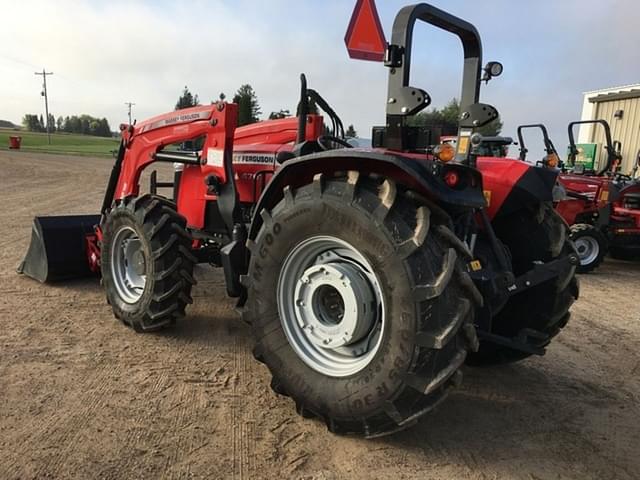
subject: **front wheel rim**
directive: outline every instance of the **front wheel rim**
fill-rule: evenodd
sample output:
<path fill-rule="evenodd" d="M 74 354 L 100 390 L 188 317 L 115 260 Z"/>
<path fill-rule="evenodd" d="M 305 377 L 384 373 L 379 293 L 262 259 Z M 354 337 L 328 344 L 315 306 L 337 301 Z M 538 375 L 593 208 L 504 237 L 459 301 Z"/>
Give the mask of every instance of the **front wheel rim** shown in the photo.
<path fill-rule="evenodd" d="M 586 266 L 591 264 L 598 258 L 600 249 L 598 241 L 594 237 L 588 236 L 580 237 L 574 241 L 577 252 L 582 266 Z"/>
<path fill-rule="evenodd" d="M 115 288 L 120 298 L 127 303 L 133 304 L 139 301 L 145 289 L 147 278 L 147 260 L 142 249 L 141 241 L 136 231 L 132 228 L 128 226 L 122 226 L 114 235 L 111 250 L 111 272 Z"/>
<path fill-rule="evenodd" d="M 316 371 L 332 377 L 342 377 L 354 374 L 365 368 L 372 360 L 379 349 L 386 325 L 383 293 L 378 280 L 370 263 L 356 248 L 344 241 L 330 236 L 318 236 L 307 239 L 295 246 L 284 261 L 277 283 L 277 301 L 280 320 L 290 345 L 303 362 Z"/>

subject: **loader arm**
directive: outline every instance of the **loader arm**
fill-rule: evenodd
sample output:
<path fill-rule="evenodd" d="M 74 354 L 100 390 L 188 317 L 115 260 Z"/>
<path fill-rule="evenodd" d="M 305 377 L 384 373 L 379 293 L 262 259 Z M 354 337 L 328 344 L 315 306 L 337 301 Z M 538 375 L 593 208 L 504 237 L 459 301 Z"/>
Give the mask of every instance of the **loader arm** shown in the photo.
<path fill-rule="evenodd" d="M 219 103 L 212 105 L 195 107 L 157 116 L 136 125 L 123 127 L 122 133 L 125 155 L 115 192 L 115 201 L 130 196 L 137 196 L 139 192 L 139 179 L 142 172 L 149 164 L 159 160 L 203 167 L 203 171 L 212 171 L 223 183 L 227 181 L 227 173 L 223 167 L 223 160 L 221 156 L 227 147 L 231 152 L 237 116 L 237 105 Z M 164 148 L 170 145 L 201 137 L 206 137 L 201 156 L 178 153 L 165 155 L 161 154 Z"/>

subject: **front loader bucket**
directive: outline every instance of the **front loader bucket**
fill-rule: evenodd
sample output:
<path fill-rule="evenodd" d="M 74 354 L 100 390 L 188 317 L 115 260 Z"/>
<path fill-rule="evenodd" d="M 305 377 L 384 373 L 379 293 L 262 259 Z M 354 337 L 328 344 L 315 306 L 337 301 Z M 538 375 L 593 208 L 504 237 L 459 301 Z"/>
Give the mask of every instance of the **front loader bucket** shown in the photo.
<path fill-rule="evenodd" d="M 52 282 L 92 275 L 87 258 L 85 237 L 89 234 L 93 234 L 95 225 L 99 224 L 101 215 L 72 215 L 68 216 L 58 216 L 34 217 L 31 242 L 25 257 L 17 269 L 18 273 L 22 273 L 41 282 Z"/>

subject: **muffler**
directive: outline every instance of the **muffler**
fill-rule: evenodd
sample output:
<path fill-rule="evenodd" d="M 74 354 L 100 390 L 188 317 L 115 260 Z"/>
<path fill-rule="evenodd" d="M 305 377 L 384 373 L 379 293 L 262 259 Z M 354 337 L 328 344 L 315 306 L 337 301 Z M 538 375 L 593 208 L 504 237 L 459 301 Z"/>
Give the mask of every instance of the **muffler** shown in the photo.
<path fill-rule="evenodd" d="M 94 226 L 100 224 L 100 215 L 72 215 L 68 216 L 57 216 L 35 217 L 33 222 L 31 242 L 25 257 L 19 266 L 17 271 L 41 282 L 53 282 L 94 275 L 90 268 L 87 253 L 87 237 L 94 234 Z"/>

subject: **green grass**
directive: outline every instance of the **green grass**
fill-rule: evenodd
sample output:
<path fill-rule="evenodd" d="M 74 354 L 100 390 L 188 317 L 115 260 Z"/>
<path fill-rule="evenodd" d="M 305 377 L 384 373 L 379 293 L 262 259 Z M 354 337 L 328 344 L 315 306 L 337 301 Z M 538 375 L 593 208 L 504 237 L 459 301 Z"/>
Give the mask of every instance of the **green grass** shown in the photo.
<path fill-rule="evenodd" d="M 108 138 L 85 135 L 69 134 L 51 134 L 51 145 L 48 144 L 46 133 L 39 133 L 0 128 L 0 149 L 5 150 L 9 149 L 9 136 L 18 136 L 22 137 L 21 150 L 32 152 L 36 152 L 66 154 L 92 156 L 106 155 L 111 156 L 111 151 L 117 149 L 119 144 L 119 140 L 114 138 Z"/>

